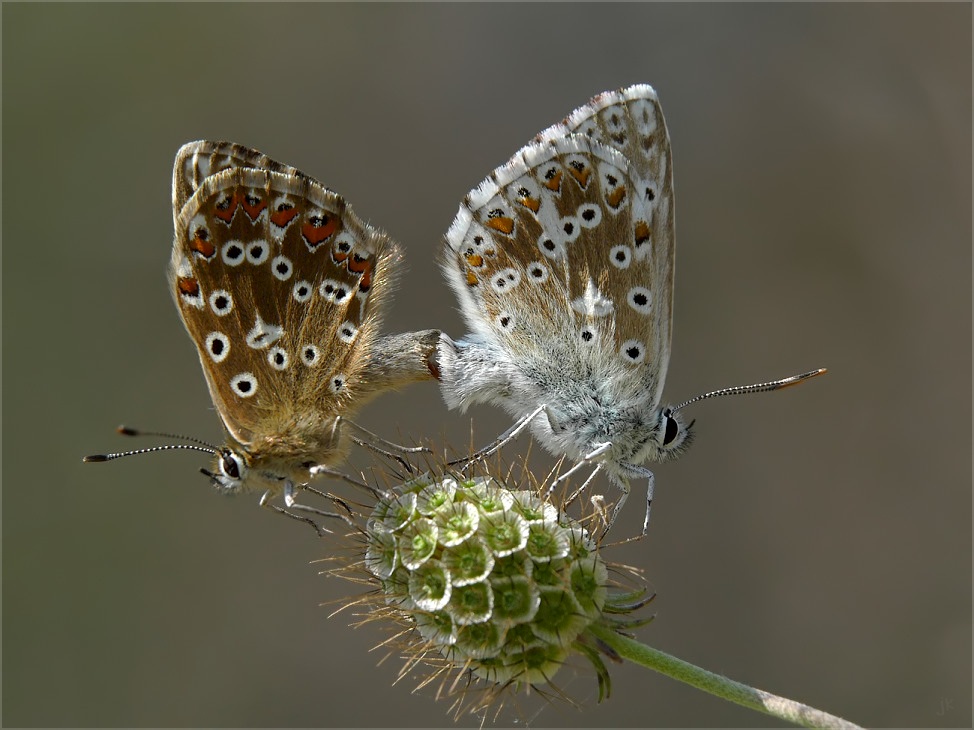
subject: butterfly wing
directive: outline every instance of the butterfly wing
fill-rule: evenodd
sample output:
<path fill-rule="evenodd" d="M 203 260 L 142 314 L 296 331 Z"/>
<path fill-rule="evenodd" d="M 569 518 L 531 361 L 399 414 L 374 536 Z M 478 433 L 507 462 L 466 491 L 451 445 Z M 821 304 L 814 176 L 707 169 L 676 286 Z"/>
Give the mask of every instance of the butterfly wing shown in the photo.
<path fill-rule="evenodd" d="M 177 153 L 174 165 L 172 190 L 174 218 L 178 216 L 189 199 L 208 177 L 227 169 L 244 167 L 277 172 L 290 177 L 307 177 L 295 168 L 278 162 L 255 150 L 230 142 L 201 140 L 183 145 Z"/>
<path fill-rule="evenodd" d="M 635 240 L 643 256 L 644 267 L 651 283 L 651 307 L 655 314 L 653 336 L 658 388 L 656 402 L 660 400 L 671 348 L 672 318 L 675 254 L 675 203 L 670 139 L 658 98 L 652 86 L 641 84 L 600 94 L 574 112 L 562 122 L 539 135 L 548 138 L 572 134 L 581 135 L 617 150 L 628 160 L 634 180 L 634 196 L 641 198 L 643 216 L 635 221 Z M 632 310 L 622 309 L 617 314 L 617 319 L 628 320 L 620 326 L 629 331 L 639 331 L 641 320 Z"/>
<path fill-rule="evenodd" d="M 359 220 L 343 199 L 311 178 L 248 149 L 233 145 L 203 142 L 185 146 L 177 157 L 174 178 L 174 205 L 185 199 L 176 216 L 176 234 L 170 266 L 170 286 L 184 323 L 197 348 L 213 401 L 231 437 L 249 450 L 278 455 L 315 453 L 314 439 L 327 440 L 328 425 L 369 390 L 367 356 L 377 336 L 380 299 L 390 284 L 393 265 L 400 253 L 390 238 Z"/>
<path fill-rule="evenodd" d="M 651 139 L 663 157 L 628 159 L 621 150 L 647 149 L 639 135 L 650 128 L 646 113 L 658 113 L 658 104 L 638 96 L 639 109 L 622 104 L 631 138 L 624 144 L 604 142 L 607 133 L 598 123 L 600 113 L 621 104 L 604 94 L 542 134 L 468 195 L 447 235 L 444 268 L 469 326 L 477 335 L 501 349 L 534 383 L 554 384 L 548 392 L 568 392 L 566 388 L 597 393 L 606 390 L 619 402 L 657 406 L 668 359 L 672 286 L 672 185 L 669 178 L 669 147 L 660 116 Z M 668 212 L 660 215 L 661 199 Z"/>

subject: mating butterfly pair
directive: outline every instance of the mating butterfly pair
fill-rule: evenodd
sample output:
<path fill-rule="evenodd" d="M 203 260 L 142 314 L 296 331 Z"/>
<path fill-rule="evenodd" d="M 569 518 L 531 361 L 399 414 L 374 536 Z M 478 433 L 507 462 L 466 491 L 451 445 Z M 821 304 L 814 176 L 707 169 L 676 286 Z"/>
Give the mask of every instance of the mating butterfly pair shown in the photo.
<path fill-rule="evenodd" d="M 359 220 L 345 200 L 301 172 L 237 144 L 205 142 L 185 144 L 176 157 L 173 184 L 175 238 L 168 281 L 186 327 L 198 349 L 212 397 L 229 437 L 222 449 L 187 444 L 162 448 L 197 448 L 217 455 L 213 482 L 226 491 L 252 487 L 290 495 L 322 469 L 340 463 L 348 446 L 340 424 L 368 399 L 385 390 L 435 377 L 450 408 L 485 402 L 502 406 L 518 419 L 492 449 L 528 426 L 547 449 L 603 471 L 623 492 L 608 522 L 611 527 L 636 476 L 648 479 L 645 533 L 653 494 L 653 474 L 640 464 L 675 457 L 689 444 L 690 431 L 677 412 L 700 398 L 781 388 L 825 371 L 819 370 L 778 381 L 711 392 L 676 407 L 660 406 L 670 352 L 674 253 L 674 201 L 669 137 L 655 91 L 645 84 L 601 94 L 537 137 L 469 194 L 448 231 L 442 265 L 471 333 L 455 341 L 435 330 L 387 336 L 379 334 L 381 307 L 394 278 L 400 248 L 384 233 Z"/>

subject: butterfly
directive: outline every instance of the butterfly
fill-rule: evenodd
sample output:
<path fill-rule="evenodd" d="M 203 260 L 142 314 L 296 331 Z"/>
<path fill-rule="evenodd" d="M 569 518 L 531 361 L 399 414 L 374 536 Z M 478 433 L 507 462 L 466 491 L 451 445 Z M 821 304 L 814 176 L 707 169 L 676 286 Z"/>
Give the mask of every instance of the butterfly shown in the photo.
<path fill-rule="evenodd" d="M 254 488 L 272 494 L 284 490 L 287 497 L 322 470 L 343 460 L 350 442 L 340 425 L 367 401 L 386 390 L 435 377 L 437 330 L 383 336 L 379 330 L 383 306 L 390 292 L 401 257 L 400 247 L 385 234 L 359 219 L 343 198 L 299 170 L 275 161 L 257 151 L 229 142 L 196 141 L 182 146 L 175 159 L 172 190 L 175 235 L 168 272 L 168 286 L 190 338 L 196 346 L 211 397 L 226 432 L 226 445 L 218 449 L 202 442 L 88 457 L 85 461 L 104 461 L 128 454 L 183 447 L 214 453 L 215 470 L 202 470 L 224 493 Z"/>
<path fill-rule="evenodd" d="M 538 136 L 467 195 L 447 234 L 441 265 L 471 332 L 455 342 L 443 334 L 438 353 L 441 390 L 448 407 L 463 409 L 478 402 L 501 406 L 517 419 L 512 428 L 478 456 L 491 452 L 529 425 L 535 438 L 556 455 L 566 455 L 577 463 L 562 478 L 590 463 L 622 491 L 604 529 L 610 529 L 625 502 L 634 478 L 648 479 L 643 535 L 648 528 L 655 478 L 644 462 L 661 462 L 678 457 L 690 445 L 692 430 L 679 411 L 702 398 L 782 388 L 826 371 L 819 370 L 773 382 L 714 391 L 674 407 L 661 404 L 671 348 L 675 241 L 672 157 L 668 133 L 657 95 L 648 84 L 602 93 Z"/>

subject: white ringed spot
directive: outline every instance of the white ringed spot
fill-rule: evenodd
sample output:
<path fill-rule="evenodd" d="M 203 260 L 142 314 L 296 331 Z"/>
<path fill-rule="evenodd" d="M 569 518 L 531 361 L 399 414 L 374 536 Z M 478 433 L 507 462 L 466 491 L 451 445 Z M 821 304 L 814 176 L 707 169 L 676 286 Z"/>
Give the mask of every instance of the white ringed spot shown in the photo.
<path fill-rule="evenodd" d="M 586 346 L 591 346 L 595 344 L 597 339 L 597 334 L 594 328 L 589 326 L 583 326 L 579 334 L 579 338 L 581 343 Z"/>
<path fill-rule="evenodd" d="M 282 371 L 288 368 L 289 362 L 289 358 L 287 352 L 282 348 L 278 346 L 274 346 L 268 353 L 268 362 L 275 370 Z"/>
<path fill-rule="evenodd" d="M 325 279 L 319 287 L 319 294 L 325 299 L 337 303 L 341 303 L 348 299 L 350 295 L 348 286 L 340 282 L 330 279 Z"/>
<path fill-rule="evenodd" d="M 307 301 L 311 298 L 313 291 L 311 283 L 307 281 L 301 280 L 294 285 L 292 293 L 293 298 L 300 303 L 303 303 Z"/>
<path fill-rule="evenodd" d="M 269 258 L 270 246 L 265 240 L 258 240 L 247 244 L 246 250 L 246 258 L 248 262 L 254 265 L 258 265 L 262 264 Z"/>
<path fill-rule="evenodd" d="M 627 295 L 627 302 L 632 309 L 642 314 L 649 314 L 652 309 L 651 291 L 645 287 L 637 286 L 630 289 Z"/>
<path fill-rule="evenodd" d="M 314 344 L 306 344 L 301 347 L 301 357 L 302 361 L 306 366 L 311 367 L 317 364 L 320 359 L 320 351 Z"/>
<path fill-rule="evenodd" d="M 332 394 L 337 394 L 345 388 L 347 381 L 347 376 L 340 373 L 333 375 L 329 382 L 329 389 Z"/>
<path fill-rule="evenodd" d="M 232 240 L 223 245 L 221 255 L 225 264 L 232 267 L 240 265 L 246 259 L 245 250 L 245 244 L 236 240 Z"/>
<path fill-rule="evenodd" d="M 540 260 L 527 265 L 528 280 L 536 284 L 541 284 L 548 280 L 550 271 Z"/>
<path fill-rule="evenodd" d="M 516 324 L 516 318 L 510 313 L 505 311 L 500 313 L 494 318 L 494 322 L 497 328 L 503 331 L 508 332 L 512 331 Z"/>
<path fill-rule="evenodd" d="M 645 357 L 646 349 L 641 341 L 635 339 L 631 339 L 622 343 L 619 353 L 622 359 L 631 364 L 638 364 L 642 363 Z"/>
<path fill-rule="evenodd" d="M 214 363 L 219 363 L 226 359 L 230 351 L 230 339 L 223 333 L 214 331 L 207 335 L 205 342 L 205 347 L 208 354 Z"/>
<path fill-rule="evenodd" d="M 590 203 L 579 206 L 577 213 L 577 219 L 582 227 L 591 229 L 596 227 L 602 222 L 602 210 L 600 206 Z"/>
<path fill-rule="evenodd" d="M 274 276 L 281 281 L 285 281 L 290 278 L 293 272 L 293 264 L 288 258 L 280 254 L 271 261 L 271 269 Z"/>
<path fill-rule="evenodd" d="M 609 254 L 609 259 L 613 266 L 620 269 L 625 269 L 629 267 L 632 259 L 632 252 L 629 246 L 623 245 L 618 245 L 611 248 Z"/>
<path fill-rule="evenodd" d="M 564 245 L 554 237 L 543 232 L 538 241 L 537 246 L 543 255 L 550 259 L 558 259 L 565 257 L 565 249 Z"/>
<path fill-rule="evenodd" d="M 351 322 L 345 321 L 338 328 L 338 339 L 347 344 L 351 344 L 355 339 L 358 333 L 358 328 Z"/>
<path fill-rule="evenodd" d="M 559 220 L 558 225 L 561 232 L 561 238 L 564 243 L 570 243 L 575 241 L 580 234 L 582 227 L 581 222 L 574 216 L 565 216 Z"/>
<path fill-rule="evenodd" d="M 521 276 L 519 271 L 513 268 L 506 268 L 496 273 L 491 279 L 491 285 L 495 292 L 501 293 L 505 293 L 514 288 L 520 283 Z"/>
<path fill-rule="evenodd" d="M 253 396 L 257 390 L 257 381 L 253 374 L 249 372 L 244 372 L 236 375 L 230 381 L 231 388 L 235 394 L 242 398 L 248 398 Z"/>
<path fill-rule="evenodd" d="M 227 316 L 233 309 L 233 300 L 231 294 L 225 290 L 220 289 L 212 291 L 208 299 L 211 310 L 219 317 Z"/>

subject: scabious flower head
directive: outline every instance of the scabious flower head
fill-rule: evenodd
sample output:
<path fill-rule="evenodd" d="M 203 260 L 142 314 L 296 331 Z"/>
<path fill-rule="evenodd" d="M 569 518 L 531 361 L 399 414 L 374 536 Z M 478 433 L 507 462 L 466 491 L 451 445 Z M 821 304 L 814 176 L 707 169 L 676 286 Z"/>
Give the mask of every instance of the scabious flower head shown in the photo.
<path fill-rule="evenodd" d="M 623 622 L 617 617 L 645 604 L 642 589 L 619 595 L 598 545 L 582 521 L 572 519 L 545 497 L 545 491 L 528 475 L 527 489 L 508 489 L 508 483 L 488 474 L 469 478 L 456 474 L 430 473 L 386 492 L 367 518 L 364 529 L 366 578 L 376 589 L 362 602 L 370 607 L 369 619 L 391 619 L 409 631 L 399 633 L 398 647 L 408 659 L 403 675 L 422 664 L 434 667 L 424 682 L 442 678 L 441 692 L 457 699 L 454 710 L 480 712 L 509 692 L 545 688 L 573 656 L 584 656 L 596 670 L 600 700 L 609 694 L 609 678 L 599 653 L 607 650 L 587 630 L 595 624 L 619 630 L 649 621 Z M 470 680 L 479 680 L 480 693 L 473 692 Z"/>

